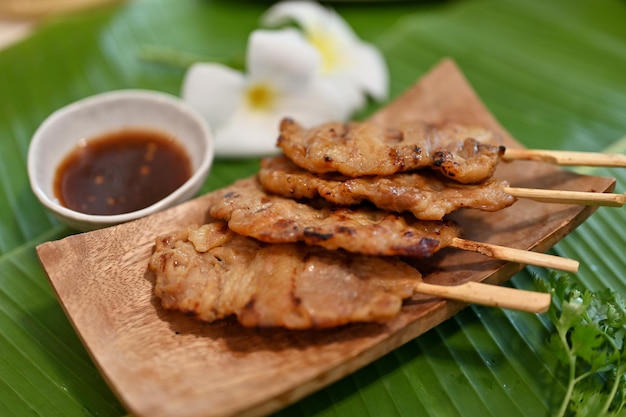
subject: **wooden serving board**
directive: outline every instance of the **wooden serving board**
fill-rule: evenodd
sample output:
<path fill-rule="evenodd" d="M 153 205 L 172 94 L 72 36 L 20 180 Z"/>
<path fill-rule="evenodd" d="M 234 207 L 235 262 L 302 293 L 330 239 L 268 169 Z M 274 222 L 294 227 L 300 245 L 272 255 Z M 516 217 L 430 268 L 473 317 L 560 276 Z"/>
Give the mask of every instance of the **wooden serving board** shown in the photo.
<path fill-rule="evenodd" d="M 463 308 L 463 304 L 418 295 L 408 301 L 399 316 L 386 324 L 361 324 L 320 331 L 288 331 L 280 329 L 246 329 L 229 320 L 207 324 L 175 312 L 163 310 L 153 294 L 154 277 L 147 267 L 155 236 L 195 223 L 202 224 L 207 215 L 206 197 L 201 197 L 171 209 L 134 222 L 41 244 L 36 251 L 65 311 L 104 377 L 129 411 L 138 416 L 260 416 L 279 409 L 351 373 L 444 321 Z M 454 217 L 464 229 L 466 238 L 544 252 L 583 222 L 595 209 L 591 207 L 545 204 L 521 200 L 511 207 L 493 214 L 469 210 L 458 212 Z M 419 119 L 434 121 L 448 119 L 485 126 L 501 133 L 506 147 L 520 146 L 503 129 L 480 101 L 452 61 L 445 60 L 402 96 L 371 118 L 381 124 L 394 124 L 404 120 Z M 501 284 L 524 266 L 490 259 L 478 254 L 446 248 L 428 261 L 424 281 L 451 285 L 472 280 Z M 612 191 L 614 179 L 577 175 L 541 163 L 515 162 L 500 165 L 496 175 L 518 186 L 586 191 Z"/>

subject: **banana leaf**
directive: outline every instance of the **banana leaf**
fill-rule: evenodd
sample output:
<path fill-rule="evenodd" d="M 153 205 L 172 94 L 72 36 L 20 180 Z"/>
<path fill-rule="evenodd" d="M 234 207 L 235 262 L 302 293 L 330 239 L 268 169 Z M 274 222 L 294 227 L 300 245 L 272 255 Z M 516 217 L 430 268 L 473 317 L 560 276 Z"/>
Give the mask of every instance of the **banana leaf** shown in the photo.
<path fill-rule="evenodd" d="M 177 55 L 208 60 L 235 60 L 243 57 L 248 32 L 258 27 L 258 18 L 271 2 L 200 0 L 143 0 L 48 19 L 31 37 L 0 52 L 0 416 L 120 416 L 127 413 L 94 365 L 71 326 L 46 279 L 33 248 L 39 243 L 75 233 L 48 215 L 31 192 L 26 171 L 26 156 L 31 136 L 45 117 L 57 108 L 91 94 L 121 88 L 147 88 L 178 94 L 185 68 L 179 62 L 154 60 L 154 51 L 177 51 Z M 400 94 L 442 58 L 452 56 L 488 107 L 512 134 L 527 147 L 601 151 L 626 136 L 626 3 L 618 0 L 560 0 L 550 1 L 478 0 L 472 1 L 376 2 L 335 2 L 331 3 L 362 38 L 379 46 L 390 67 L 392 98 Z M 564 374 L 543 343 L 552 329 L 546 316 L 473 306 L 368 366 L 281 411 L 277 415 L 338 416 L 343 415 L 550 416 L 564 394 Z M 622 255 L 623 236 L 618 225 L 626 224 L 625 210 L 602 208 L 552 251 L 581 260 L 581 271 L 574 277 L 587 287 L 626 291 L 623 275 L 626 263 Z M 217 160 L 203 193 L 255 172 L 258 160 Z M 549 271 L 528 267 L 511 280 L 509 286 L 532 288 L 532 274 L 547 276 Z M 618 169 L 598 169 L 586 172 L 618 178 L 618 191 L 625 192 L 626 174 Z M 385 103 L 373 103 L 357 117 L 364 117 Z"/>

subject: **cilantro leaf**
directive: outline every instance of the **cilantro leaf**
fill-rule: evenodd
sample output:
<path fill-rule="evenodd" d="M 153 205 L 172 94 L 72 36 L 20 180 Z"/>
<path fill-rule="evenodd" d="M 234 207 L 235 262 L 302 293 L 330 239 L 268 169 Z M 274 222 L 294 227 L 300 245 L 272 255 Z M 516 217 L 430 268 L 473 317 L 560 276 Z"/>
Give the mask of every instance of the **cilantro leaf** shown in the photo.
<path fill-rule="evenodd" d="M 595 292 L 582 288 L 568 276 L 552 273 L 547 281 L 536 277 L 535 282 L 537 289 L 553 293 L 552 304 L 547 314 L 554 326 L 555 332 L 549 336 L 546 343 L 549 349 L 566 369 L 568 377 L 566 393 L 556 417 L 571 416 L 626 416 L 626 352 L 624 348 L 624 341 L 626 334 L 626 304 L 620 296 L 609 289 Z"/>

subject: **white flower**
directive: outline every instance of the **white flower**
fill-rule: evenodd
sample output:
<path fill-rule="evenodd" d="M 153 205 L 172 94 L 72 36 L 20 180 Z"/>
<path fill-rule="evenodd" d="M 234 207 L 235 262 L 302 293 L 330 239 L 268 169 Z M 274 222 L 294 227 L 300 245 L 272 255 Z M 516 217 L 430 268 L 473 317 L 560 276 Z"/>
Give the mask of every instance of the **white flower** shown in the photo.
<path fill-rule="evenodd" d="M 256 30 L 249 36 L 246 60 L 248 70 L 245 74 L 220 64 L 210 63 L 199 63 L 192 65 L 185 76 L 182 89 L 182 98 L 199 109 L 207 119 L 214 133 L 216 155 L 231 157 L 259 156 L 279 152 L 276 146 L 280 121 L 285 117 L 291 117 L 307 128 L 330 121 L 345 121 L 371 97 L 379 100 L 386 99 L 388 92 L 388 74 L 384 59 L 376 48 L 361 41 L 346 22 L 332 10 L 309 1 L 288 1 L 273 5 L 261 20 L 267 25 L 274 26 L 295 22 L 303 29 Z"/>
<path fill-rule="evenodd" d="M 310 43 L 315 46 L 320 53 L 321 57 L 319 72 L 333 84 L 356 109 L 365 104 L 367 94 L 377 100 L 387 99 L 388 93 L 388 72 L 384 58 L 376 48 L 369 44 L 362 42 L 347 23 L 333 10 L 311 1 L 284 1 L 274 5 L 262 16 L 261 21 L 266 26 L 276 26 L 294 22 L 301 27 Z"/>
<path fill-rule="evenodd" d="M 250 34 L 247 50 L 247 75 L 220 64 L 208 63 L 198 63 L 191 66 L 185 76 L 182 89 L 182 98 L 195 107 L 207 118 L 214 134 L 216 155 L 230 157 L 260 156 L 277 152 L 276 142 L 278 137 L 280 120 L 288 115 L 307 127 L 328 121 L 348 118 L 353 110 L 330 84 L 323 82 L 317 73 L 320 63 L 320 56 L 315 48 L 308 43 L 296 29 L 288 28 L 281 30 L 256 30 Z"/>

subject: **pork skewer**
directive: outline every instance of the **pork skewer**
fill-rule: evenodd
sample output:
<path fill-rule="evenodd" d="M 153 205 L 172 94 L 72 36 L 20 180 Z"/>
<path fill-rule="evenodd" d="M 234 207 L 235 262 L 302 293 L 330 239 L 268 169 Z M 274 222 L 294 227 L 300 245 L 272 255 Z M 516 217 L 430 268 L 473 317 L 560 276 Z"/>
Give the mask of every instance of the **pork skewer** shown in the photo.
<path fill-rule="evenodd" d="M 399 259 L 374 257 L 291 243 L 269 245 L 233 232 L 221 221 L 212 221 L 200 227 L 192 227 L 158 237 L 149 266 L 156 276 L 155 293 L 161 300 L 163 307 L 194 314 L 201 320 L 212 322 L 234 315 L 242 325 L 249 327 L 283 327 L 293 329 L 324 328 L 355 322 L 381 322 L 394 318 L 402 308 L 402 301 L 418 293 L 471 303 L 538 313 L 543 313 L 549 308 L 551 295 L 473 282 L 452 286 L 434 285 L 423 282 L 420 272 Z"/>
<path fill-rule="evenodd" d="M 388 177 L 372 176 L 352 178 L 337 174 L 328 174 L 316 175 L 299 167 L 283 155 L 262 159 L 258 176 L 263 188 L 272 193 L 295 199 L 310 199 L 320 197 L 331 203 L 346 206 L 359 204 L 368 201 L 381 209 L 397 212 L 410 212 L 421 220 L 440 220 L 447 214 L 462 207 L 479 209 L 485 211 L 497 211 L 514 204 L 517 199 L 503 189 L 508 183 L 490 179 L 479 185 L 465 185 L 440 177 L 434 173 L 427 171 L 398 173 Z"/>
<path fill-rule="evenodd" d="M 502 155 L 505 151 L 505 146 L 491 145 L 497 141 L 492 132 L 482 128 L 450 123 L 433 124 L 417 122 L 403 125 L 397 128 L 384 128 L 369 122 L 327 123 L 308 130 L 289 118 L 281 120 L 280 133 L 277 144 L 290 159 L 299 166 L 316 174 L 335 172 L 351 177 L 370 175 L 388 176 L 396 173 L 428 168 L 439 172 L 449 178 L 461 183 L 476 183 L 491 177 Z"/>
<path fill-rule="evenodd" d="M 503 146 L 496 145 L 500 140 L 494 133 L 486 129 L 448 122 L 435 124 L 416 121 L 393 128 L 385 128 L 368 122 L 328 123 L 309 129 L 304 128 L 291 119 L 287 118 L 281 122 L 277 144 L 289 158 L 299 166 L 315 174 L 337 172 L 350 177 L 358 177 L 370 175 L 388 176 L 397 173 L 429 168 L 452 180 L 465 184 L 482 182 L 492 176 L 499 161 L 530 160 L 562 165 L 602 166 L 609 167 L 626 167 L 626 155 L 550 150 L 507 149 Z"/>
<path fill-rule="evenodd" d="M 329 251 L 322 248 L 291 243 L 281 244 L 268 244 L 234 233 L 221 221 L 212 221 L 198 228 L 192 227 L 158 237 L 149 266 L 156 276 L 155 292 L 164 308 L 180 310 L 188 314 L 192 313 L 202 320 L 211 322 L 235 315 L 242 325 L 248 327 L 283 327 L 293 329 L 321 328 L 338 326 L 353 322 L 382 322 L 395 317 L 402 307 L 402 300 L 412 296 L 420 273 L 399 259 L 372 257 L 341 251 Z"/>
<path fill-rule="evenodd" d="M 279 196 L 267 194 L 255 178 L 236 181 L 232 186 L 213 192 L 208 211 L 213 217 L 227 221 L 230 229 L 240 234 L 270 243 L 301 242 L 333 250 L 340 248 L 351 252 L 373 255 L 425 258 L 445 247 L 452 247 L 480 253 L 494 258 L 574 272 L 578 271 L 578 261 L 551 255 L 460 239 L 461 229 L 457 224 L 449 221 L 425 221 L 416 219 L 410 215 L 397 214 L 367 207 L 348 208 L 324 205 L 317 207 Z"/>
<path fill-rule="evenodd" d="M 347 206 L 369 201 L 379 208 L 396 212 L 409 212 L 421 220 L 440 220 L 447 214 L 460 208 L 472 208 L 484 211 L 496 211 L 514 204 L 517 198 L 525 198 L 547 202 L 586 205 L 620 206 L 626 204 L 626 196 L 619 194 L 548 190 L 544 190 L 510 187 L 506 181 L 499 181 L 492 177 L 480 184 L 460 184 L 427 171 L 400 173 L 387 177 L 367 177 L 351 178 L 335 174 L 315 175 L 299 167 L 284 156 L 278 156 L 263 159 L 258 176 L 263 188 L 272 193 L 295 199 L 308 199 L 320 197 L 332 203 Z"/>

